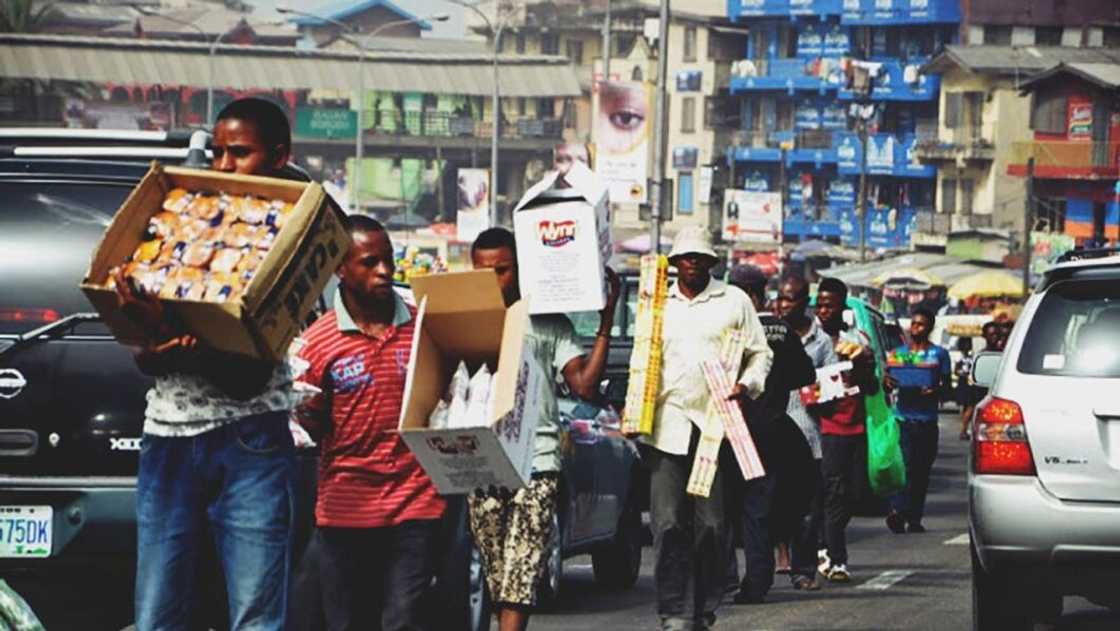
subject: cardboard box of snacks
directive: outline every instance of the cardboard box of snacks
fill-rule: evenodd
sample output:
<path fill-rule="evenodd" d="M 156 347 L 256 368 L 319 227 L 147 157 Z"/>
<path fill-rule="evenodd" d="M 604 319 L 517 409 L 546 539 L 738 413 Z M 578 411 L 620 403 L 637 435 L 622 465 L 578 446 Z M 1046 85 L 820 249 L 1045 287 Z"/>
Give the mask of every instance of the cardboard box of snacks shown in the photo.
<path fill-rule="evenodd" d="M 522 300 L 506 309 L 493 271 L 481 270 L 416 277 L 412 286 L 419 307 L 407 376 L 399 429 L 404 440 L 442 494 L 460 494 L 491 486 L 515 489 L 527 484 L 531 474 L 535 432 L 547 383 L 543 371 L 523 341 L 529 324 L 527 304 Z M 491 385 L 493 392 L 492 410 L 482 425 L 449 429 L 429 429 L 429 416 L 446 392 L 453 372 L 461 360 L 466 362 L 472 374 L 483 363 L 496 370 Z"/>
<path fill-rule="evenodd" d="M 344 216 L 319 184 L 163 166 L 156 162 L 118 210 L 96 249 L 81 288 L 117 338 L 126 344 L 142 340 L 140 330 L 119 310 L 111 274 L 120 266 L 136 284 L 160 297 L 168 311 L 193 334 L 215 349 L 264 359 L 281 360 L 351 244 Z"/>
<path fill-rule="evenodd" d="M 607 189 L 584 163 L 575 161 L 564 179 L 568 188 L 558 188 L 560 174 L 554 171 L 526 192 L 514 210 L 513 219 L 517 248 L 519 280 L 522 295 L 528 297 L 532 314 L 597 311 L 605 307 L 607 286 L 603 270 L 613 252 Z"/>

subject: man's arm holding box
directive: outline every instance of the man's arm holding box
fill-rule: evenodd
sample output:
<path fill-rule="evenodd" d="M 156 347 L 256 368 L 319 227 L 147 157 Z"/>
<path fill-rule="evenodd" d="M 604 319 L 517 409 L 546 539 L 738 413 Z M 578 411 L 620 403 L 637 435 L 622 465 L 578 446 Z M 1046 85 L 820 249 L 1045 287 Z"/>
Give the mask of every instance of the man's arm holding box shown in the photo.
<path fill-rule="evenodd" d="M 609 354 L 609 345 L 616 307 L 621 290 L 621 281 L 614 271 L 607 267 L 606 272 L 609 284 L 609 292 L 606 306 L 600 312 L 600 323 L 591 352 L 570 358 L 560 367 L 564 380 L 573 393 L 585 400 L 593 400 L 597 393 L 597 385 L 603 374 Z M 569 339 L 563 341 L 565 348 L 561 348 L 561 341 L 557 345 L 557 359 L 563 360 L 570 354 L 569 349 L 578 347 L 575 340 L 573 331 Z"/>

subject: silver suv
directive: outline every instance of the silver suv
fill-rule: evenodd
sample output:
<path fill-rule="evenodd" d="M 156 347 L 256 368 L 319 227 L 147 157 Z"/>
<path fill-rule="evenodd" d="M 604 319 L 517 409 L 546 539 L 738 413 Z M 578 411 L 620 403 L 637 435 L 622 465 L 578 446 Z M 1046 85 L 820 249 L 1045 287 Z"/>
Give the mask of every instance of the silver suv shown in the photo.
<path fill-rule="evenodd" d="M 1049 269 L 1028 301 L 1003 354 L 985 353 L 978 357 L 972 375 L 978 386 L 990 386 L 990 395 L 981 403 L 975 415 L 969 481 L 969 521 L 972 557 L 974 629 L 1029 629 L 1034 621 L 1051 622 L 1061 614 L 1063 595 L 1081 595 L 1100 605 L 1120 609 L 1120 395 L 1120 250 L 1079 252 Z"/>

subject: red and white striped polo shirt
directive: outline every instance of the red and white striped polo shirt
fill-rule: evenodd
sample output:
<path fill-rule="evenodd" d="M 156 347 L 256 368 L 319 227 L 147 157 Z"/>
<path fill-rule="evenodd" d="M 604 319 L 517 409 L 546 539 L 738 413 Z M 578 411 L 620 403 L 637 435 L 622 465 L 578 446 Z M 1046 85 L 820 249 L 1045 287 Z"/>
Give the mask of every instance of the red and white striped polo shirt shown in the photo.
<path fill-rule="evenodd" d="M 316 518 L 318 526 L 357 528 L 394 526 L 408 520 L 441 518 L 445 503 L 397 431 L 415 323 L 415 310 L 397 296 L 394 322 L 377 340 L 362 333 L 347 312 L 340 294 L 336 294 L 335 309 L 317 320 L 302 336 L 306 343 L 299 355 L 311 364 L 301 379 L 323 390 L 299 410 L 300 422 L 321 442 L 321 452 Z"/>

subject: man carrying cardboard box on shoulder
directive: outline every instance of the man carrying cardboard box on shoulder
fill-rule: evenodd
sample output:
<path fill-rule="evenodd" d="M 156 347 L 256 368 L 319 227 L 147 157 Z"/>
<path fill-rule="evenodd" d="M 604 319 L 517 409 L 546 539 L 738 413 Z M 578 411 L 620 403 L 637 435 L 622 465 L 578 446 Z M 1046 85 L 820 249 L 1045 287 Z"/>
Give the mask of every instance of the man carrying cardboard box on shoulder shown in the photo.
<path fill-rule="evenodd" d="M 578 343 L 572 323 L 562 314 L 532 316 L 526 339 L 528 351 L 548 376 L 549 384 L 537 423 L 532 478 L 528 485 L 512 493 L 505 489 L 479 489 L 469 497 L 469 520 L 476 544 L 480 551 L 500 631 L 522 631 L 527 628 L 531 611 L 536 599 L 536 589 L 547 562 L 546 552 L 557 507 L 560 461 L 557 431 L 558 410 L 553 387 L 560 375 L 575 395 L 592 400 L 606 364 L 609 343 L 620 286 L 618 276 L 608 269 L 610 291 L 605 308 L 600 312 L 600 325 L 591 353 L 586 356 Z M 494 269 L 507 307 L 521 299 L 518 277 L 516 242 L 513 234 L 502 228 L 492 228 L 481 233 L 472 245 L 471 254 L 474 269 Z"/>
<path fill-rule="evenodd" d="M 398 425 L 416 322 L 416 311 L 393 290 L 394 250 L 384 226 L 367 216 L 350 216 L 353 244 L 338 272 L 340 283 L 332 309 L 307 330 L 300 356 L 311 365 L 301 379 L 322 391 L 296 410 L 299 421 L 322 446 L 316 512 L 316 528 L 308 553 L 317 565 L 319 594 L 297 593 L 299 600 L 321 598 L 328 631 L 376 629 L 401 631 L 426 628 L 419 602 L 435 570 L 434 548 L 445 503 L 401 437 Z"/>
<path fill-rule="evenodd" d="M 122 311 L 145 333 L 146 342 L 136 358 L 141 371 L 156 378 L 149 392 L 137 480 L 138 554 L 136 588 L 136 628 L 140 631 L 187 627 L 192 617 L 193 593 L 204 548 L 213 539 L 226 579 L 231 629 L 284 629 L 287 606 L 296 461 L 287 417 L 293 402 L 291 373 L 287 362 L 271 362 L 214 351 L 171 321 L 156 298 L 139 291 L 118 274 L 116 286 Z M 234 101 L 220 112 L 214 129 L 212 170 L 248 175 L 281 176 L 290 156 L 290 128 L 286 114 L 269 101 L 251 98 Z"/>

